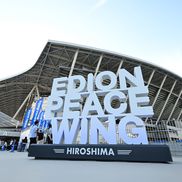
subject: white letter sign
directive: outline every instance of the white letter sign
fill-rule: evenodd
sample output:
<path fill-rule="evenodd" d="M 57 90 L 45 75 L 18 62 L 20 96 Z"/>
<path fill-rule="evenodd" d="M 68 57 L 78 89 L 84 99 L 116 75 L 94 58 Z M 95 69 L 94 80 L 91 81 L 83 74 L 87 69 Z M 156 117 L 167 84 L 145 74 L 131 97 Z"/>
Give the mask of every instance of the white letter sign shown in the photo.
<path fill-rule="evenodd" d="M 149 104 L 150 101 L 148 95 L 149 91 L 147 86 L 145 86 L 142 74 L 141 67 L 134 67 L 134 74 L 129 73 L 126 69 L 120 69 L 118 77 L 112 71 L 106 71 L 100 72 L 95 78 L 92 73 L 88 74 L 87 79 L 83 76 L 79 75 L 54 79 L 51 94 L 48 99 L 48 104 L 45 112 L 45 119 L 50 119 L 52 124 L 53 140 L 53 144 L 73 144 L 77 143 L 82 144 L 97 144 L 101 143 L 116 144 L 119 140 L 126 144 L 148 144 L 146 129 L 142 118 L 150 117 L 154 114 L 153 109 Z M 90 151 L 80 150 L 80 153 L 92 153 L 97 151 Z M 116 120 L 120 120 L 119 124 L 116 124 Z M 77 153 L 76 148 L 74 153 Z"/>

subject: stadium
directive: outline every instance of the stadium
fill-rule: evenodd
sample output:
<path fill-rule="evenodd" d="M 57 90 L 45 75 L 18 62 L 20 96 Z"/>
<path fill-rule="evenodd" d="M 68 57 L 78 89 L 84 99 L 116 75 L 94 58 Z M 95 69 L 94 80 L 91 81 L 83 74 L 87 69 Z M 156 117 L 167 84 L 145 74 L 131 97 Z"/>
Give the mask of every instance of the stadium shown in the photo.
<path fill-rule="evenodd" d="M 181 141 L 182 143 L 182 78 L 175 74 L 169 71 L 147 62 L 139 59 L 124 55 L 103 50 L 94 48 L 56 41 L 48 41 L 34 66 L 29 70 L 17 76 L 0 81 L 0 135 L 1 139 L 8 137 L 19 137 L 21 132 L 22 125 L 27 111 L 30 107 L 35 110 L 36 103 L 40 98 L 44 98 L 44 102 L 42 108 L 46 108 L 46 98 L 51 94 L 52 83 L 54 78 L 71 76 L 76 75 L 81 75 L 87 78 L 88 73 L 93 73 L 94 76 L 101 72 L 106 70 L 114 72 L 117 76 L 119 70 L 123 68 L 133 74 L 134 67 L 139 66 L 141 67 L 144 80 L 149 89 L 150 104 L 154 110 L 154 115 L 150 118 L 142 118 L 146 126 L 149 143 L 165 143 L 169 145 L 172 152 L 175 155 L 179 154 L 182 150 Z M 27 126 L 31 121 L 33 114 L 32 114 L 29 119 Z M 105 84 L 108 84 L 106 79 Z M 112 103 L 116 105 L 118 103 Z"/>

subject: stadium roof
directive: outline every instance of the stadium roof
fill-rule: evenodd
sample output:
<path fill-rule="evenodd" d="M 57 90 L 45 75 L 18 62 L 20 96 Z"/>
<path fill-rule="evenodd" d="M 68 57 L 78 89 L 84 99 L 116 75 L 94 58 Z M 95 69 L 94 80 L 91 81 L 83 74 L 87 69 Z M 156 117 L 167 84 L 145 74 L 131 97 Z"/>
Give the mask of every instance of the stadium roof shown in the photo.
<path fill-rule="evenodd" d="M 0 126 L 3 127 L 16 127 L 16 126 L 18 122 L 16 119 L 14 119 L 11 117 L 1 112 L 0 113 Z"/>
<path fill-rule="evenodd" d="M 47 43 L 40 56 L 34 66 L 29 70 L 19 75 L 0 81 L 0 111 L 16 119 L 21 121 L 27 106 L 34 100 L 35 96 L 48 96 L 51 90 L 53 78 L 54 78 L 72 75 L 82 75 L 86 77 L 89 73 L 97 74 L 101 71 L 109 70 L 117 73 L 118 69 L 125 68 L 132 73 L 135 66 L 141 66 L 145 82 L 149 87 L 150 104 L 153 105 L 155 114 L 154 117 L 156 124 L 161 120 L 169 121 L 173 118 L 180 120 L 182 117 L 182 78 L 175 74 L 162 68 L 139 59 L 120 54 L 98 49 L 63 42 L 53 41 L 49 40 Z M 3 126 L 0 122 L 0 127 L 4 127 Z"/>

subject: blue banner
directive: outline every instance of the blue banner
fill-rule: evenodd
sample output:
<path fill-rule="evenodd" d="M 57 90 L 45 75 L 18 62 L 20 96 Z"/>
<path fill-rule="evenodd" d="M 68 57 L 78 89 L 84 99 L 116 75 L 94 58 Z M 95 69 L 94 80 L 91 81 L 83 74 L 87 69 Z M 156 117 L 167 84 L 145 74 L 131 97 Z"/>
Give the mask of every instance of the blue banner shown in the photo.
<path fill-rule="evenodd" d="M 31 123 L 32 126 L 38 118 L 39 113 L 42 107 L 43 102 L 43 98 L 42 98 L 38 100 L 36 104 L 35 111 L 34 109 L 34 113 Z"/>
<path fill-rule="evenodd" d="M 22 130 L 25 130 L 23 129 L 27 128 L 28 124 L 32 111 L 31 107 L 30 109 L 28 109 L 25 115 L 22 126 Z"/>
<path fill-rule="evenodd" d="M 43 130 L 46 130 L 47 129 L 49 124 L 51 120 L 43 120 L 43 125 L 42 126 Z"/>
<path fill-rule="evenodd" d="M 44 115 L 45 111 L 42 111 L 39 115 L 38 119 L 39 121 L 39 128 L 41 129 L 43 127 L 44 119 Z"/>
<path fill-rule="evenodd" d="M 49 120 L 46 120 L 44 127 L 44 129 L 47 129 L 48 128 Z"/>

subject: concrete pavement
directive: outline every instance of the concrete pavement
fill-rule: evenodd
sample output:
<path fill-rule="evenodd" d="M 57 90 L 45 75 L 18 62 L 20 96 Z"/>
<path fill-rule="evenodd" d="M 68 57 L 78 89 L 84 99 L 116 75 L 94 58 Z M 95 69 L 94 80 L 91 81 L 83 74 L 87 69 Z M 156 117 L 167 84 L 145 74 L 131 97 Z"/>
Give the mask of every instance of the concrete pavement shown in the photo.
<path fill-rule="evenodd" d="M 50 160 L 37 160 L 27 157 L 27 152 L 18 152 L 0 151 L 0 182 L 9 182 L 13 181 L 17 182 L 21 181 L 30 182 L 54 182 L 58 181 L 65 182 L 71 182 L 76 181 L 83 182 L 95 182 L 99 181 L 106 182 L 137 181 L 154 182 L 163 181 L 167 182 L 176 181 L 182 181 L 182 158 L 173 158 L 174 162 L 169 164 L 163 163 L 153 163 L 113 162 L 82 161 Z"/>

